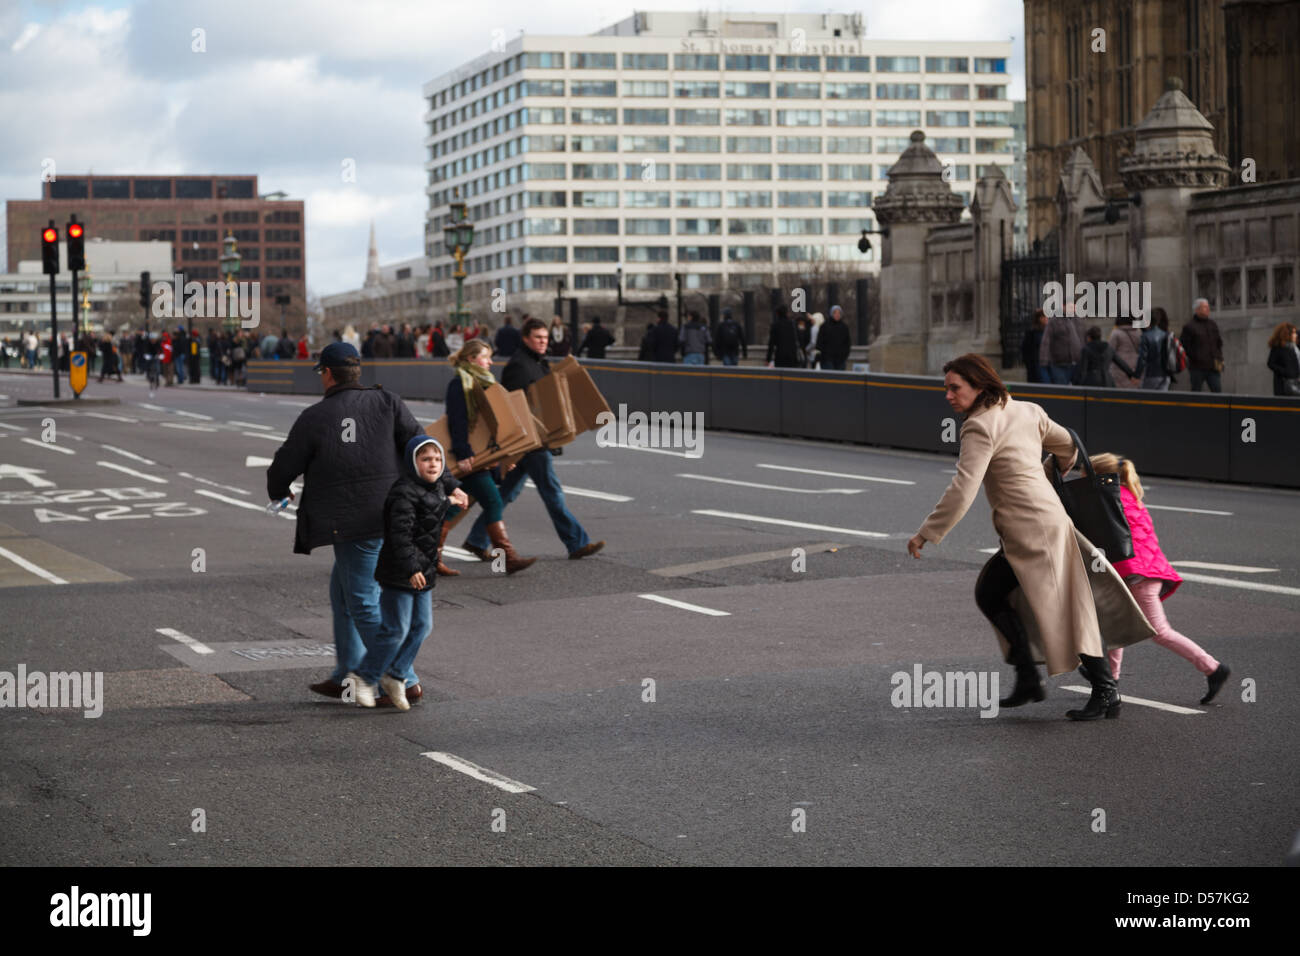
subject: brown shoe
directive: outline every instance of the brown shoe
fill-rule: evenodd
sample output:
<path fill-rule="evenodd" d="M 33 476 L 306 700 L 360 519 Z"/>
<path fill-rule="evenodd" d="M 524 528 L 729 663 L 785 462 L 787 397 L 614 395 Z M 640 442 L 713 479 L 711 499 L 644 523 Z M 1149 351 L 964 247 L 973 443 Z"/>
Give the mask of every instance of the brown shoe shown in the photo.
<path fill-rule="evenodd" d="M 343 685 L 331 680 L 327 680 L 310 685 L 309 689 L 317 694 L 336 699 L 342 699 L 344 691 Z"/>
<path fill-rule="evenodd" d="M 604 540 L 596 542 L 592 542 L 580 549 L 569 554 L 569 559 L 574 560 L 581 559 L 599 552 L 605 546 Z"/>
<path fill-rule="evenodd" d="M 481 561 L 490 562 L 492 558 L 490 551 L 471 545 L 468 540 L 461 545 L 461 548 L 478 557 Z"/>
<path fill-rule="evenodd" d="M 440 576 L 459 576 L 460 572 L 452 569 L 445 565 L 442 559 L 442 551 L 450 529 L 446 522 L 444 521 L 441 528 L 436 564 L 436 573 Z"/>
<path fill-rule="evenodd" d="M 498 521 L 487 526 L 487 530 L 491 541 L 494 546 L 503 550 L 506 558 L 506 573 L 510 575 L 527 568 L 537 560 L 536 558 L 523 558 L 515 551 L 508 538 L 504 521 Z"/>

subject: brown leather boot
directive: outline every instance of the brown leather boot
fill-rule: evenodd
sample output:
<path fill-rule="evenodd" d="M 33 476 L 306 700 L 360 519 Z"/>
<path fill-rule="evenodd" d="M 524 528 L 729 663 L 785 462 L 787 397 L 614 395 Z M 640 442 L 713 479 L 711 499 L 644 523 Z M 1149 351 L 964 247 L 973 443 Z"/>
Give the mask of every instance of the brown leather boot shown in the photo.
<path fill-rule="evenodd" d="M 436 571 L 439 576 L 458 576 L 461 572 L 450 568 L 443 563 L 442 556 L 442 551 L 450 529 L 448 525 L 445 521 L 441 527 L 440 536 L 440 540 L 437 554 Z"/>
<path fill-rule="evenodd" d="M 499 548 L 503 550 L 506 558 L 506 571 L 507 575 L 515 573 L 526 568 L 536 561 L 536 558 L 521 558 L 511 544 L 507 536 L 506 528 L 503 521 L 499 521 L 488 525 L 486 529 L 494 548 Z"/>

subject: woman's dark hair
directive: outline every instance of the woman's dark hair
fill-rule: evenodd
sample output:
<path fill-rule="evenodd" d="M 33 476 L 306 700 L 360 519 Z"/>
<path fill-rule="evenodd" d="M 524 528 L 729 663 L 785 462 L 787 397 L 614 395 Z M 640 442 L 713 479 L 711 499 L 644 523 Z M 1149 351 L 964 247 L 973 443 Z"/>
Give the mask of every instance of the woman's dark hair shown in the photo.
<path fill-rule="evenodd" d="M 1048 322 L 1046 315 L 1043 309 L 1039 308 L 1034 311 L 1033 322 L 1034 327 L 1045 327 Z"/>
<path fill-rule="evenodd" d="M 1152 323 L 1161 330 L 1168 331 L 1168 317 L 1166 312 L 1163 308 L 1155 307 L 1152 311 Z"/>
<path fill-rule="evenodd" d="M 1010 396 L 998 374 L 984 356 L 974 353 L 968 353 L 949 361 L 943 367 L 944 374 L 952 372 L 960 376 L 981 394 L 975 399 L 973 408 L 987 408 L 996 405 L 1005 406 Z"/>
<path fill-rule="evenodd" d="M 1085 336 L 1088 341 L 1099 341 L 1101 338 L 1101 329 L 1097 326 L 1091 326 L 1086 331 Z"/>

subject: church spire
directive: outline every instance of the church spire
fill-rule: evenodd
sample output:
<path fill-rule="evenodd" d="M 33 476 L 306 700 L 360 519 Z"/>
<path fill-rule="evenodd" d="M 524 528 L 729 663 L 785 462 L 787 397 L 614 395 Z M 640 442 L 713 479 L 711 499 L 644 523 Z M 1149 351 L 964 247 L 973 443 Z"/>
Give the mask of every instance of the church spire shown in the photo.
<path fill-rule="evenodd" d="M 370 231 L 366 273 L 364 287 L 372 287 L 380 284 L 380 273 L 374 223 L 372 219 L 370 226 Z"/>

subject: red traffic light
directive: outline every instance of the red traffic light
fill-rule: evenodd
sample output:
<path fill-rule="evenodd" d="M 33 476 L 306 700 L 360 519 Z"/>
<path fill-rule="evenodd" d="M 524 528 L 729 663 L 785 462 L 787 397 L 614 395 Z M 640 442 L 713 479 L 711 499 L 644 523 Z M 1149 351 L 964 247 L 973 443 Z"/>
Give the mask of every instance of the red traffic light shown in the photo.
<path fill-rule="evenodd" d="M 76 239 L 82 237 L 84 231 L 82 225 L 77 223 L 73 223 L 68 226 L 68 232 L 69 238 Z"/>
<path fill-rule="evenodd" d="M 43 241 L 47 243 L 56 243 L 58 240 L 58 234 L 55 228 L 50 227 L 43 230 L 42 237 Z"/>

